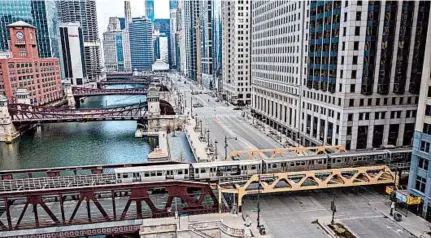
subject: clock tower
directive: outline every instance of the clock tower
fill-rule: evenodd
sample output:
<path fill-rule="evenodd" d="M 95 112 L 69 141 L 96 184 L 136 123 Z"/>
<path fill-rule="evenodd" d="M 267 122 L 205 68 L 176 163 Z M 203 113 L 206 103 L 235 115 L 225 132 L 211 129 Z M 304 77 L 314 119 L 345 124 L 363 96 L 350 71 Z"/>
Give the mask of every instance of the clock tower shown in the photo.
<path fill-rule="evenodd" d="M 36 37 L 36 32 L 35 27 L 23 21 L 19 21 L 8 25 L 10 33 L 10 43 L 9 48 L 12 53 L 14 58 L 32 58 L 34 59 L 39 58 Z"/>

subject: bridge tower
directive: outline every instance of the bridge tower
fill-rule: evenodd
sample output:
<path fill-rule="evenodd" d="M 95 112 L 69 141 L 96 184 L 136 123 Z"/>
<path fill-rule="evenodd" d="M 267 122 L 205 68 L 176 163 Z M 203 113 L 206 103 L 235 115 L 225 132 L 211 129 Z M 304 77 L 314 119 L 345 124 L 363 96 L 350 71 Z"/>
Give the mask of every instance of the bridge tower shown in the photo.
<path fill-rule="evenodd" d="M 29 96 L 28 90 L 23 88 L 18 88 L 16 92 L 16 97 L 17 101 L 15 101 L 19 104 L 31 104 Z"/>
<path fill-rule="evenodd" d="M 1 95 L 0 96 L 0 141 L 3 142 L 10 143 L 16 138 L 19 136 L 19 132 L 16 129 L 12 122 L 12 121 L 8 108 L 7 98 L 5 96 Z"/>
<path fill-rule="evenodd" d="M 64 93 L 69 107 L 71 108 L 75 108 L 76 104 L 76 102 L 73 93 L 72 89 L 72 85 L 70 83 L 66 82 L 65 84 L 64 82 Z"/>
<path fill-rule="evenodd" d="M 151 85 L 148 90 L 147 96 L 148 110 L 148 127 L 147 125 L 148 132 L 157 132 L 160 128 L 160 99 L 159 88 Z"/>
<path fill-rule="evenodd" d="M 158 88 L 154 86 L 150 86 L 148 90 L 147 98 L 148 106 L 148 113 L 153 116 L 160 116 L 160 93 Z"/>

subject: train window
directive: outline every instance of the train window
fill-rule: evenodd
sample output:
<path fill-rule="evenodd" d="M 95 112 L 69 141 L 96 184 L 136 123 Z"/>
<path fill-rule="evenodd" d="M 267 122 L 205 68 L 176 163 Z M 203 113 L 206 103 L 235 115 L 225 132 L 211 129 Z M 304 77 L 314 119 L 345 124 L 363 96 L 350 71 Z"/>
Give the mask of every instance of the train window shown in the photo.
<path fill-rule="evenodd" d="M 157 171 L 157 176 L 162 176 L 162 172 L 161 171 Z"/>
<path fill-rule="evenodd" d="M 147 177 L 149 177 L 149 172 L 145 172 L 144 176 Z"/>
<path fill-rule="evenodd" d="M 123 178 L 128 178 L 128 174 L 126 173 L 124 173 L 123 176 Z"/>
<path fill-rule="evenodd" d="M 183 174 L 183 170 L 178 170 L 178 175 Z"/>
<path fill-rule="evenodd" d="M 251 170 L 255 170 L 256 168 L 255 164 L 254 166 L 253 164 L 251 167 Z"/>
<path fill-rule="evenodd" d="M 305 165 L 305 161 L 301 161 L 301 165 Z"/>
<path fill-rule="evenodd" d="M 358 160 L 355 158 L 353 158 L 353 161 L 356 162 Z"/>
<path fill-rule="evenodd" d="M 273 168 L 277 168 L 277 164 L 273 164 L 272 167 Z"/>
<path fill-rule="evenodd" d="M 299 162 L 296 162 L 297 167 L 298 166 L 302 163 L 298 161 Z"/>
<path fill-rule="evenodd" d="M 198 174 L 199 174 L 199 169 L 195 169 L 195 173 Z"/>
<path fill-rule="evenodd" d="M 121 174 L 117 174 L 117 178 L 120 179 L 121 178 Z"/>
<path fill-rule="evenodd" d="M 295 164 L 296 163 L 292 162 L 291 161 L 290 166 L 295 166 Z"/>
<path fill-rule="evenodd" d="M 339 159 L 338 158 L 337 163 L 341 163 L 341 159 Z"/>
<path fill-rule="evenodd" d="M 155 176 L 156 174 L 156 172 L 155 171 L 151 171 L 150 174 L 151 176 Z"/>
<path fill-rule="evenodd" d="M 201 168 L 201 173 L 205 173 L 207 171 L 203 168 Z"/>
<path fill-rule="evenodd" d="M 187 173 L 188 175 L 188 170 L 187 169 L 184 171 L 186 175 Z"/>

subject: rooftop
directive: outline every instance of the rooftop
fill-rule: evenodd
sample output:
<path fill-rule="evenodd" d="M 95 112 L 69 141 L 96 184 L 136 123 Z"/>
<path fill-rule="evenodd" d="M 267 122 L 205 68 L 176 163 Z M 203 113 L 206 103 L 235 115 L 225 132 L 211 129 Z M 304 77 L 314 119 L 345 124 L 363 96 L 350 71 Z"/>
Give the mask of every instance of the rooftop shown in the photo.
<path fill-rule="evenodd" d="M 10 27 L 28 27 L 35 28 L 34 26 L 30 24 L 23 21 L 18 21 L 13 23 L 12 23 L 7 26 Z"/>

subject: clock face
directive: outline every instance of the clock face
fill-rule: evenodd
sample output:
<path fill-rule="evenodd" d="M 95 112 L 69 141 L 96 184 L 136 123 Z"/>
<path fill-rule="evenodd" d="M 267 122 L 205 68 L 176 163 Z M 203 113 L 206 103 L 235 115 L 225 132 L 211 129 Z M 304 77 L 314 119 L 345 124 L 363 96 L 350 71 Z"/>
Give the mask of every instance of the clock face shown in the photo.
<path fill-rule="evenodd" d="M 17 32 L 16 35 L 17 39 L 23 39 L 24 38 L 24 34 L 21 32 Z"/>

